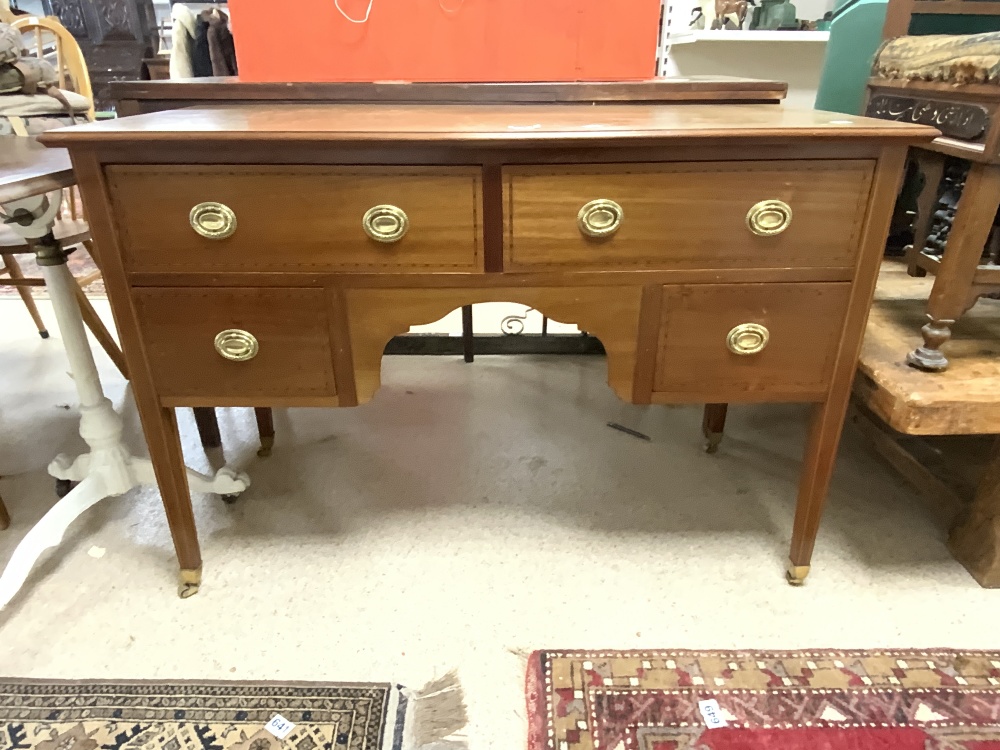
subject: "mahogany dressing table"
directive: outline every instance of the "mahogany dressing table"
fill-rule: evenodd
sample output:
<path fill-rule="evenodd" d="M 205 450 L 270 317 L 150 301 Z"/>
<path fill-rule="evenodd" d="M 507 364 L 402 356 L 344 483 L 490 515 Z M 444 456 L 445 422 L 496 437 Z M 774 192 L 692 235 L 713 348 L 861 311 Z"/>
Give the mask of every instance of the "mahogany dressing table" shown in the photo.
<path fill-rule="evenodd" d="M 907 146 L 936 136 L 928 127 L 760 104 L 270 104 L 223 104 L 152 113 L 46 133 L 45 144 L 68 148 L 83 192 L 181 569 L 181 594 L 190 596 L 200 585 L 202 562 L 173 409 L 182 406 L 354 406 L 366 403 L 379 387 L 382 351 L 389 338 L 467 304 L 494 301 L 523 303 L 595 334 L 607 350 L 608 384 L 621 398 L 634 404 L 804 402 L 814 404 L 791 539 L 788 581 L 799 585 L 807 575 Z"/>

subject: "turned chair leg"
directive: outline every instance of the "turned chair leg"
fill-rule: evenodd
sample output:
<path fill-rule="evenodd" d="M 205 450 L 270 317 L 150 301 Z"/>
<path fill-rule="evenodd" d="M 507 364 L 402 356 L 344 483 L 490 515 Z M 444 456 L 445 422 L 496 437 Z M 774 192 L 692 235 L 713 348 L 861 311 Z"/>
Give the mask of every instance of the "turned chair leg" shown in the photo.
<path fill-rule="evenodd" d="M 716 452 L 723 438 L 728 408 L 728 404 L 724 403 L 705 404 L 703 418 L 702 429 L 705 440 L 705 451 L 711 454 Z"/>
<path fill-rule="evenodd" d="M 948 360 L 940 349 L 951 337 L 951 327 L 975 301 L 973 288 L 980 261 L 1000 202 L 1000 165 L 972 163 L 956 209 L 954 220 L 929 299 L 927 309 L 928 322 L 921 330 L 924 344 L 912 351 L 906 357 L 907 364 L 918 369 L 935 372 L 948 368 Z"/>
<path fill-rule="evenodd" d="M 908 275 L 922 278 L 927 272 L 919 265 L 919 258 L 925 247 L 933 219 L 933 214 L 937 203 L 940 184 L 943 176 L 946 159 L 944 155 L 916 149 L 916 163 L 924 182 L 916 201 L 916 214 L 913 226 L 913 243 L 907 248 L 906 255 Z"/>
<path fill-rule="evenodd" d="M 29 286 L 18 285 L 16 288 L 36 327 L 41 338 L 45 339 L 49 338 L 49 334 L 41 317 Z M 5 272 L 7 272 L 12 280 L 23 280 L 24 276 L 17 261 L 13 255 L 3 253 L 2 258 Z"/>
<path fill-rule="evenodd" d="M 0 499 L 0 530 L 6 529 L 10 526 L 11 520 L 8 512 L 1 496 Z"/>
<path fill-rule="evenodd" d="M 462 307 L 462 334 L 464 358 L 465 362 L 470 363 L 474 361 L 474 345 L 473 322 L 473 310 L 472 305 L 466 305 Z"/>
<path fill-rule="evenodd" d="M 210 407 L 195 407 L 193 410 L 199 434 L 203 447 L 207 449 L 221 447 L 221 436 L 217 419 L 215 409 Z"/>
<path fill-rule="evenodd" d="M 266 457 L 271 455 L 271 451 L 273 447 L 275 431 L 273 421 L 273 413 L 271 408 L 261 407 L 256 407 L 254 410 L 259 434 L 260 444 L 260 448 L 256 454 L 260 457 Z"/>

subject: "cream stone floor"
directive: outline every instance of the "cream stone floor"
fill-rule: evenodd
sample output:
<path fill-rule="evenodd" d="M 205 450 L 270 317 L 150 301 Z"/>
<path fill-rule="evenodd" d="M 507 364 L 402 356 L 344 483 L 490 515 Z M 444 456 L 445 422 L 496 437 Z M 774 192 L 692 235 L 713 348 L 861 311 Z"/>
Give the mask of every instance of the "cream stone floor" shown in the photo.
<path fill-rule="evenodd" d="M 632 407 L 619 402 L 605 385 L 605 363 L 599 358 L 480 358 L 470 366 L 454 358 L 386 358 L 383 389 L 369 406 L 348 410 L 278 410 L 274 456 L 257 459 L 251 410 L 220 410 L 226 459 L 251 474 L 254 484 L 237 504 L 229 507 L 213 496 L 194 497 L 205 563 L 204 586 L 194 599 L 175 597 L 175 559 L 156 490 L 148 487 L 102 503 L 73 525 L 63 545 L 47 555 L 19 596 L 0 615 L 0 675 L 63 678 L 177 678 L 395 681 L 415 686 L 456 666 L 467 691 L 471 720 L 466 732 L 472 750 L 513 750 L 524 745 L 523 652 L 541 648 L 1000 647 L 1000 591 L 983 591 L 947 553 L 943 534 L 914 493 L 847 429 L 810 579 L 801 590 L 786 586 L 783 576 L 806 413 L 800 406 L 734 408 L 724 448 L 714 458 L 700 451 L 699 408 Z M 0 536 L 0 562 L 55 499 L 45 465 L 58 450 L 80 450 L 74 394 L 58 339 L 39 340 L 18 301 L 0 301 L 0 487 L 15 524 Z M 101 352 L 97 355 L 109 394 L 123 411 L 130 443 L 143 451 L 135 410 L 126 384 Z M 180 410 L 185 451 L 193 468 L 209 467 L 189 412 Z M 612 420 L 649 434 L 649 443 L 607 428 Z"/>

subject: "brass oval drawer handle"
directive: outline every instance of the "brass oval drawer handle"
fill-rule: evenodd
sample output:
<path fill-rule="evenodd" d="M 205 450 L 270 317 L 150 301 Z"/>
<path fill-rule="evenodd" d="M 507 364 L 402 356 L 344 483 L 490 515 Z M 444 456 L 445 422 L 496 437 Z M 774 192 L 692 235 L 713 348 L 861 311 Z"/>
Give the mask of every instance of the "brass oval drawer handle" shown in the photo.
<path fill-rule="evenodd" d="M 767 345 L 769 338 L 769 331 L 765 326 L 753 323 L 746 323 L 734 327 L 727 336 L 727 345 L 730 351 L 739 355 L 752 355 L 761 352 Z"/>
<path fill-rule="evenodd" d="M 384 243 L 393 243 L 398 241 L 407 233 L 409 226 L 409 220 L 407 214 L 399 207 L 392 205 L 385 204 L 375 206 L 368 210 L 363 217 L 363 224 L 364 230 L 369 237 L 376 241 Z"/>
<path fill-rule="evenodd" d="M 614 234 L 620 227 L 623 220 L 623 208 L 614 201 L 606 199 L 598 199 L 589 202 L 580 209 L 577 218 L 578 227 L 584 235 L 594 238 L 603 238 Z"/>
<path fill-rule="evenodd" d="M 238 362 L 247 361 L 254 358 L 259 350 L 259 343 L 255 336 L 249 332 L 241 329 L 228 329 L 220 332 L 215 336 L 214 345 L 217 352 L 226 359 Z"/>
<path fill-rule="evenodd" d="M 225 239 L 234 234 L 237 228 L 237 221 L 235 213 L 226 205 L 216 202 L 204 202 L 196 205 L 191 209 L 189 216 L 190 225 L 196 233 L 208 239 Z"/>
<path fill-rule="evenodd" d="M 779 200 L 764 200 L 751 207 L 746 216 L 746 223 L 751 232 L 759 236 L 773 236 L 781 233 L 788 228 L 792 220 L 792 208 L 786 203 Z"/>

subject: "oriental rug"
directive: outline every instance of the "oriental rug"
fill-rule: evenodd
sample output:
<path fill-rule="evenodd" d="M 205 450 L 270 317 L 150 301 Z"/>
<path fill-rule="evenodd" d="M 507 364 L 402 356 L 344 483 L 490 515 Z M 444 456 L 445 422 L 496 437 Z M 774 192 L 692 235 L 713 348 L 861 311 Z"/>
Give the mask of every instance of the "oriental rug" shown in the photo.
<path fill-rule="evenodd" d="M 0 750 L 286 750 L 408 750 L 430 744 L 462 728 L 466 719 L 461 690 L 453 673 L 416 692 L 391 684 L 228 682 L 132 682 L 48 681 L 0 679 Z"/>
<path fill-rule="evenodd" d="M 1000 653 L 936 649 L 852 651 L 542 651 L 531 654 L 527 679 L 529 750 L 807 750 L 856 750 L 880 748 L 899 750 L 1000 750 Z"/>

